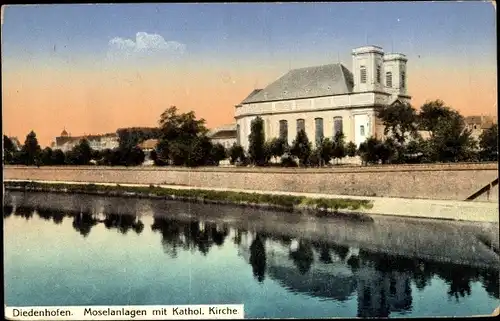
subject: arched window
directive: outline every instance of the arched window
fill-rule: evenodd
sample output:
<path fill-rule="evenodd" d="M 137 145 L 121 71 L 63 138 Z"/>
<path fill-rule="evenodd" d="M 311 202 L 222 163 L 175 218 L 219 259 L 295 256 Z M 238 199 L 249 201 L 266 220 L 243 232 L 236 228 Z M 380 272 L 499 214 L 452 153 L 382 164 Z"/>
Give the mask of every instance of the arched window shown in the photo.
<path fill-rule="evenodd" d="M 319 143 L 323 140 L 324 136 L 323 125 L 323 118 L 315 118 L 315 136 L 316 144 L 319 145 Z"/>
<path fill-rule="evenodd" d="M 405 71 L 401 72 L 401 88 L 405 88 L 406 85 L 405 80 L 406 80 L 405 77 L 405 72 L 403 72 Z"/>
<path fill-rule="evenodd" d="M 334 117 L 334 128 L 333 130 L 334 138 L 337 133 L 342 133 L 343 131 L 343 122 L 342 117 L 338 116 L 336 117 Z"/>
<path fill-rule="evenodd" d="M 305 120 L 303 119 L 297 119 L 297 133 L 301 131 L 301 130 L 305 131 Z"/>
<path fill-rule="evenodd" d="M 392 72 L 386 72 L 386 86 L 388 87 L 392 87 Z"/>
<path fill-rule="evenodd" d="M 381 83 L 381 66 L 379 65 L 377 66 L 376 75 L 376 79 L 377 83 Z"/>
<path fill-rule="evenodd" d="M 362 125 L 360 127 L 360 134 L 361 136 L 365 136 L 365 127 L 366 126 Z"/>
<path fill-rule="evenodd" d="M 237 124 L 236 129 L 236 141 L 239 146 L 240 144 L 240 126 L 241 125 Z"/>
<path fill-rule="evenodd" d="M 360 82 L 362 83 L 366 83 L 367 81 L 367 71 L 365 66 L 360 66 Z"/>
<path fill-rule="evenodd" d="M 288 124 L 287 120 L 280 120 L 279 123 L 279 138 L 281 139 L 285 139 L 283 140 L 288 141 Z"/>

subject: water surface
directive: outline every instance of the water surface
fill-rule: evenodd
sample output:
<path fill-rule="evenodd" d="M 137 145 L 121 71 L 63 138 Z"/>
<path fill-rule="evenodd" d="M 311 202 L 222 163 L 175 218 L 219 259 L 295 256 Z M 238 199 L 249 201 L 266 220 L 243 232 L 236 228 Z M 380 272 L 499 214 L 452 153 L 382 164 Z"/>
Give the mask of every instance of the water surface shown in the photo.
<path fill-rule="evenodd" d="M 486 264 L 495 258 L 487 250 L 481 265 L 445 263 L 445 253 L 452 253 L 457 244 L 449 243 L 447 248 L 428 250 L 424 245 L 432 241 L 418 240 L 404 228 L 410 224 L 435 233 L 438 227 L 430 228 L 418 223 L 371 223 L 349 222 L 325 218 L 311 218 L 293 214 L 153 200 L 110 198 L 96 196 L 8 192 L 4 202 L 4 224 L 5 304 L 9 306 L 224 304 L 245 304 L 245 317 L 293 318 L 330 317 L 467 316 L 491 313 L 499 304 L 499 270 Z M 454 231 L 458 243 L 471 244 L 470 230 L 460 228 Z M 401 245 L 400 249 L 419 248 L 411 253 L 394 255 L 398 250 L 397 244 L 387 248 L 390 241 Z M 349 237 L 357 232 L 364 232 L 355 238 Z"/>

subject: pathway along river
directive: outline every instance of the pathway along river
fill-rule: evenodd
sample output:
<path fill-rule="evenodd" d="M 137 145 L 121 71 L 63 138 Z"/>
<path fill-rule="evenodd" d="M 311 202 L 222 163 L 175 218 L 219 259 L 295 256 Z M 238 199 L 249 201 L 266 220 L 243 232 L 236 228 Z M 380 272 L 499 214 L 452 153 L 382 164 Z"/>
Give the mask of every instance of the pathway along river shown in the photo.
<path fill-rule="evenodd" d="M 244 304 L 246 318 L 330 317 L 464 316 L 491 314 L 499 304 L 499 284 L 498 255 L 481 241 L 486 236 L 498 238 L 498 224 L 475 226 L 447 222 L 377 219 L 373 222 L 358 222 L 233 207 L 155 200 L 46 193 L 7 192 L 4 202 L 4 225 L 5 305 L 11 306 L 223 304 Z M 471 251 L 477 255 L 477 261 L 470 255 Z"/>

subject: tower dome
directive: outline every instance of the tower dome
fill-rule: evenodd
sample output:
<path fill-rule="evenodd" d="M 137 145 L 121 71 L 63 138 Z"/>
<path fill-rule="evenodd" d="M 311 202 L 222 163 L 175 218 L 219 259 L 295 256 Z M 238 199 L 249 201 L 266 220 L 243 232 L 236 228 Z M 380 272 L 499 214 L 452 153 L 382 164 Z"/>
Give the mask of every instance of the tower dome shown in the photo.
<path fill-rule="evenodd" d="M 68 135 L 68 134 L 64 128 L 60 136 L 65 137 L 69 136 Z"/>

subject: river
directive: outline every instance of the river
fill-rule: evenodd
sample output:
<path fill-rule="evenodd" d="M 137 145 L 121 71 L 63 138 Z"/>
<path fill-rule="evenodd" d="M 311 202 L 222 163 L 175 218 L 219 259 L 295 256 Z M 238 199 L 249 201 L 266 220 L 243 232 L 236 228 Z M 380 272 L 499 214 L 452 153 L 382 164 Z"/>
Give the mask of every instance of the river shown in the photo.
<path fill-rule="evenodd" d="M 499 226 L 473 226 L 450 223 L 389 219 L 378 219 L 373 222 L 361 222 L 235 207 L 156 200 L 47 193 L 7 192 L 4 201 L 4 258 L 5 302 L 6 306 L 125 305 L 221 304 L 244 304 L 245 316 L 251 318 L 392 317 L 445 316 L 465 316 L 490 314 L 500 305 L 498 255 L 477 239 L 478 232 L 489 236 Z"/>

